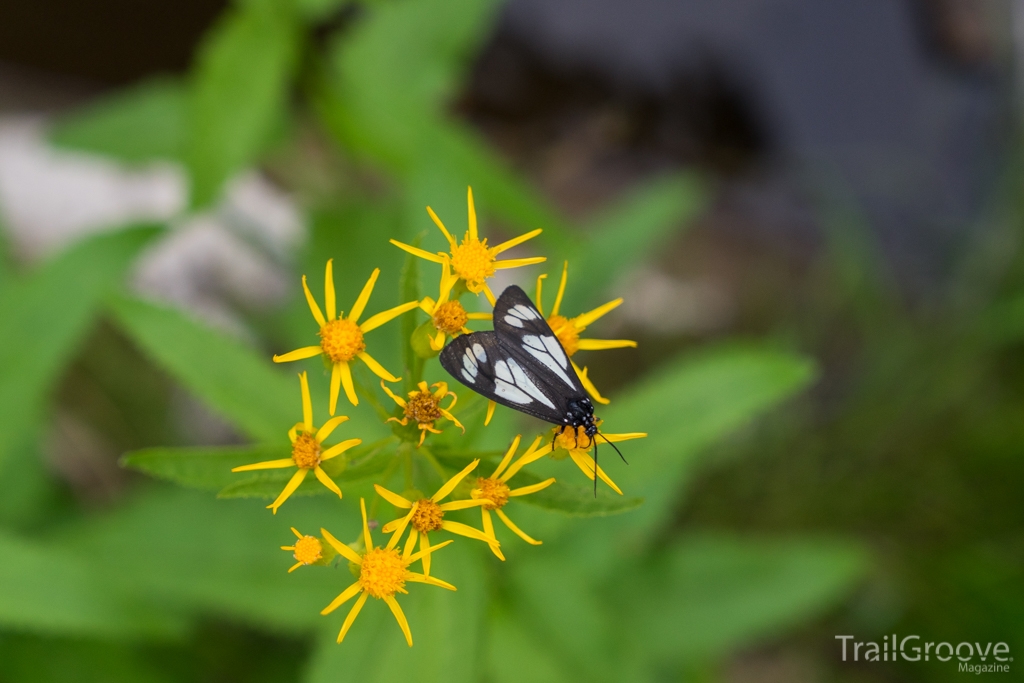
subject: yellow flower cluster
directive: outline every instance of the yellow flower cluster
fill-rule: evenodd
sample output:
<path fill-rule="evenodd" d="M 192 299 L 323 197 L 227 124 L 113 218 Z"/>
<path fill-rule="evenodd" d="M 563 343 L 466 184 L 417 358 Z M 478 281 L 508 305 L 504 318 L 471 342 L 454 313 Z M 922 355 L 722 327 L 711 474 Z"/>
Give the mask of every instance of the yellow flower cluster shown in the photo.
<path fill-rule="evenodd" d="M 497 260 L 498 255 L 542 233 L 538 229 L 492 247 L 479 234 L 471 189 L 468 194 L 468 229 L 461 242 L 455 240 L 432 209 L 426 210 L 449 244 L 450 251 L 433 253 L 391 239 L 392 243 L 411 254 L 441 265 L 438 297 L 407 302 L 371 316 L 360 323 L 381 270 L 374 270 L 346 316 L 337 308 L 331 260 L 326 265 L 323 310 L 302 277 L 305 298 L 318 328 L 319 343 L 272 357 L 278 363 L 321 357 L 330 369 L 329 419 L 317 428 L 306 371 L 299 374 L 303 419 L 288 430 L 291 457 L 240 466 L 233 472 L 293 468 L 297 469 L 269 507 L 275 514 L 312 471 L 319 482 L 341 499 L 342 491 L 322 465 L 363 443 L 357 438 L 324 444 L 347 416 L 335 415 L 342 387 L 351 406 L 360 404 L 351 364 L 358 358 L 379 378 L 382 391 L 396 404 L 396 412 L 386 419 L 401 442 L 394 465 L 403 453 L 407 463 L 406 489 L 400 494 L 386 487 L 396 468 L 391 466 L 375 486 L 372 510 L 383 500 L 401 512 L 380 530 L 390 537 L 382 547 L 374 544 L 365 500 L 361 497 L 362 535 L 346 545 L 322 527 L 318 537 L 291 529 L 298 540 L 282 549 L 291 552 L 295 561 L 289 572 L 304 566 L 326 566 L 341 557 L 348 561 L 356 579 L 321 611 L 325 616 L 355 597 L 337 638 L 340 644 L 369 596 L 387 603 L 410 646 L 413 642 L 409 624 L 396 598 L 411 583 L 423 583 L 455 591 L 456 587 L 431 575 L 431 554 L 454 541 L 431 543 L 431 537 L 446 532 L 485 543 L 496 558 L 505 559 L 495 532 L 492 513 L 514 534 L 532 546 L 542 544 L 515 525 L 504 509 L 511 499 L 538 493 L 555 483 L 554 477 L 515 487 L 510 482 L 524 467 L 547 456 L 571 459 L 591 482 L 600 479 L 618 494 L 623 493 L 589 453 L 594 441 L 583 428 L 555 427 L 550 437 L 537 436 L 517 459 L 521 436 L 517 434 L 491 474 L 466 481 L 481 463 L 476 457 L 452 476 L 426 448 L 420 452 L 444 482 L 428 497 L 413 487 L 411 455 L 423 446 L 428 434 L 442 434 L 441 421 L 467 431 L 453 412 L 458 398 L 445 381 L 429 385 L 421 378 L 422 364 L 406 370 L 412 374 L 404 398 L 386 384 L 401 382 L 368 353 L 365 335 L 403 314 L 418 309 L 430 316 L 411 338 L 402 340 L 423 359 L 437 355 L 449 339 L 469 332 L 468 322 L 492 318 L 488 312 L 466 312 L 459 297 L 483 292 L 492 307 L 496 299 L 487 282 L 499 270 L 544 262 L 544 257 Z M 544 315 L 542 296 L 543 274 L 537 280 L 536 304 L 570 358 L 580 351 L 635 347 L 630 340 L 600 340 L 580 338 L 588 326 L 623 302 L 619 298 L 584 314 L 566 318 L 560 311 L 569 270 L 565 263 L 553 307 Z M 572 365 L 595 402 L 608 403 L 589 379 L 587 369 Z M 450 513 L 479 508 L 480 528 L 450 518 Z M 601 434 L 608 443 L 644 437 L 643 433 Z M 344 471 L 351 454 L 327 467 L 336 476 Z M 362 383 L 358 390 L 376 407 L 382 404 Z M 495 405 L 489 405 L 485 425 L 490 421 Z M 410 569 L 419 562 L 421 572 Z"/>

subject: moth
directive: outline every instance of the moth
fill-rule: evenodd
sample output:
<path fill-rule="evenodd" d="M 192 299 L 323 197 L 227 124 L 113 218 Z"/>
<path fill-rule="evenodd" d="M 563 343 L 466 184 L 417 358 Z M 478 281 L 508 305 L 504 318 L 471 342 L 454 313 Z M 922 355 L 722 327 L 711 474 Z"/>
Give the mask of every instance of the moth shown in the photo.
<path fill-rule="evenodd" d="M 581 426 L 594 445 L 595 470 L 597 462 L 597 437 L 601 436 L 596 421 L 593 404 L 560 342 L 544 318 L 521 288 L 513 285 L 504 290 L 495 304 L 493 315 L 493 331 L 481 331 L 455 337 L 442 351 L 439 358 L 442 366 L 455 379 L 474 391 L 498 403 L 574 432 Z M 608 441 L 621 457 L 621 453 L 615 445 Z M 597 477 L 595 472 L 594 483 L 596 496 Z"/>

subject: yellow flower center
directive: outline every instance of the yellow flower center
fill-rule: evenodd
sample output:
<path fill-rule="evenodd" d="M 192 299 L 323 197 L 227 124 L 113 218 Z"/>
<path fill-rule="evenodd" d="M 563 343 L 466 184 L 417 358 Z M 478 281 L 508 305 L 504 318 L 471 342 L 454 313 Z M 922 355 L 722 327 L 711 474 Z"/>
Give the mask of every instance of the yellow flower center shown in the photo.
<path fill-rule="evenodd" d="M 579 336 L 579 332 L 572 321 L 561 315 L 555 315 L 548 318 L 548 323 L 565 350 L 568 356 L 573 356 L 578 349 Z"/>
<path fill-rule="evenodd" d="M 482 477 L 477 479 L 477 487 L 471 491 L 471 497 L 475 499 L 489 499 L 491 503 L 484 504 L 483 508 L 487 510 L 493 510 L 503 507 L 508 501 L 510 490 L 508 486 L 501 480 L 494 478 L 484 478 Z"/>
<path fill-rule="evenodd" d="M 349 362 L 365 349 L 363 334 L 359 327 L 350 320 L 340 318 L 329 322 L 320 329 L 319 334 L 321 338 L 321 347 L 330 360 L 334 362 Z"/>
<path fill-rule="evenodd" d="M 495 255 L 487 246 L 487 240 L 471 240 L 467 235 L 462 242 L 453 249 L 451 263 L 452 268 L 459 277 L 464 280 L 469 291 L 475 293 L 482 291 L 487 278 L 493 276 L 495 272 Z"/>
<path fill-rule="evenodd" d="M 322 546 L 320 541 L 315 537 L 307 535 L 297 540 L 294 547 L 294 558 L 299 562 L 305 565 L 309 565 L 319 560 L 322 556 Z"/>
<path fill-rule="evenodd" d="M 430 424 L 442 417 L 439 405 L 441 401 L 429 392 L 412 392 L 408 400 L 404 409 L 404 416 L 411 419 L 421 424 Z"/>
<path fill-rule="evenodd" d="M 567 427 L 556 427 L 555 447 L 567 450 L 579 449 L 588 450 L 592 444 L 592 439 L 587 435 L 584 427 L 580 427 L 574 428 L 566 426 Z"/>
<path fill-rule="evenodd" d="M 433 323 L 435 328 L 450 335 L 454 335 L 460 332 L 466 324 L 468 320 L 468 316 L 464 308 L 458 300 L 452 300 L 444 303 L 437 307 L 433 315 Z"/>
<path fill-rule="evenodd" d="M 292 447 L 292 459 L 299 468 L 312 469 L 319 465 L 320 461 L 320 445 L 316 440 L 314 436 L 310 434 L 302 433 L 296 439 Z"/>
<path fill-rule="evenodd" d="M 404 587 L 407 570 L 397 550 L 391 549 L 374 548 L 366 553 L 363 557 L 358 580 L 362 589 L 376 598 L 390 597 Z"/>
<path fill-rule="evenodd" d="M 417 509 L 412 518 L 411 523 L 416 530 L 422 533 L 427 533 L 441 529 L 444 512 L 438 504 L 429 499 L 420 499 Z"/>

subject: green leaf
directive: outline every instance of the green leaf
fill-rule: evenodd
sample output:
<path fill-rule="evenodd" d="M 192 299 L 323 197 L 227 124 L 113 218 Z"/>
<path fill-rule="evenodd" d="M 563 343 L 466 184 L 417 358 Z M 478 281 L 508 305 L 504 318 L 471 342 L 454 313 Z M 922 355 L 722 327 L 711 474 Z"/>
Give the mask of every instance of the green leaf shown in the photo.
<path fill-rule="evenodd" d="M 290 526 L 304 533 L 316 533 L 324 525 L 340 540 L 355 540 L 360 532 L 359 511 L 350 501 L 322 498 L 291 500 L 273 516 L 260 502 L 217 500 L 206 493 L 164 488 L 136 496 L 116 510 L 67 527 L 57 540 L 101 568 L 106 581 L 137 600 L 152 599 L 179 611 L 236 620 L 278 633 L 305 633 L 324 622 L 318 611 L 353 580 L 346 564 L 301 568 L 291 574 L 287 573 L 295 558 L 279 547 L 295 543 Z"/>
<path fill-rule="evenodd" d="M 642 495 L 646 503 L 635 512 L 620 519 L 636 541 L 636 532 L 656 526 L 676 503 L 680 487 L 698 463 L 697 456 L 703 449 L 777 404 L 808 386 L 816 376 L 814 362 L 785 352 L 751 346 L 729 345 L 695 353 L 688 353 L 658 369 L 602 411 L 604 433 L 648 432 L 646 439 L 625 442 L 622 446 L 630 464 L 609 473 L 627 495 Z"/>
<path fill-rule="evenodd" d="M 157 662 L 146 656 L 141 649 L 124 643 L 77 639 L 73 640 L 35 637 L 23 634 L 5 634 L 0 640 L 0 679 L 7 683 L 66 683 L 71 675 L 76 683 L 110 683 L 116 681 L 136 683 L 166 683 L 172 680 Z"/>
<path fill-rule="evenodd" d="M 646 184 L 605 210 L 588 225 L 585 231 L 588 239 L 577 241 L 563 257 L 569 259 L 571 273 L 582 275 L 600 274 L 600 282 L 610 283 L 630 267 L 648 257 L 669 238 L 682 232 L 693 217 L 705 207 L 708 191 L 703 182 L 694 175 L 665 177 Z M 602 288 L 584 287 L 578 281 L 576 286 L 567 287 L 562 310 L 571 312 L 581 311 L 603 293 Z M 552 265 L 552 271 L 561 271 L 561 259 Z"/>
<path fill-rule="evenodd" d="M 44 633 L 93 635 L 107 637 L 134 637 L 171 636 L 178 630 L 177 625 L 148 615 L 140 608 L 130 608 L 127 601 L 109 587 L 103 575 L 75 556 L 51 546 L 22 540 L 0 532 L 0 627 Z"/>
<path fill-rule="evenodd" d="M 457 542 L 433 554 L 431 574 L 456 586 L 456 592 L 425 584 L 407 584 L 408 594 L 396 596 L 408 620 L 415 647 L 409 648 L 396 621 L 384 601 L 369 599 L 340 646 L 335 642 L 342 623 L 352 604 L 348 602 L 328 617 L 330 625 L 323 633 L 304 680 L 308 683 L 321 683 L 349 680 L 365 683 L 390 683 L 394 681 L 444 681 L 448 683 L 467 683 L 480 680 L 479 669 L 483 636 L 483 621 L 488 594 L 481 557 L 487 551 L 484 544 Z"/>
<path fill-rule="evenodd" d="M 238 481 L 240 474 L 231 472 L 232 468 L 246 464 L 288 457 L 290 454 L 286 444 L 265 444 L 242 446 L 181 448 L 152 448 L 126 453 L 119 462 L 123 467 L 146 473 L 156 478 L 172 482 L 190 488 L 215 491 Z"/>
<path fill-rule="evenodd" d="M 158 79 L 135 86 L 93 103 L 57 121 L 50 133 L 51 142 L 62 147 L 105 155 L 130 163 L 148 162 L 156 160 L 181 160 L 184 152 L 186 108 L 186 90 L 180 82 L 167 79 Z"/>
<path fill-rule="evenodd" d="M 217 412 L 255 440 L 266 442 L 282 442 L 288 429 L 301 417 L 299 386 L 297 381 L 274 369 L 270 358 L 261 355 L 240 342 L 191 319 L 181 312 L 138 300 L 119 298 L 110 305 L 116 320 L 123 329 L 152 359 Z"/>
<path fill-rule="evenodd" d="M 862 578 L 869 564 L 862 547 L 849 542 L 818 540 L 750 540 L 717 536 L 698 536 L 682 539 L 646 566 L 632 568 L 629 582 L 616 581 L 612 593 L 620 610 L 619 632 L 650 673 L 690 661 L 713 660 L 761 641 L 778 637 L 791 628 L 834 607 Z"/>
<path fill-rule="evenodd" d="M 300 37 L 298 18 L 287 2 L 249 2 L 228 12 L 206 39 L 199 54 L 189 99 L 186 161 L 192 180 L 192 205 L 201 208 L 216 199 L 225 180 L 251 163 L 266 144 L 275 126 L 284 115 L 289 78 L 295 67 Z"/>
<path fill-rule="evenodd" d="M 74 246 L 27 277 L 17 279 L 0 290 L 0 393 L 0 461 L 25 438 L 26 432 L 34 429 L 40 419 L 48 394 L 91 325 L 103 298 L 120 285 L 126 269 L 135 256 L 160 230 L 153 228 L 137 228 L 93 237 Z"/>
<path fill-rule="evenodd" d="M 488 623 L 487 662 L 487 679 L 499 683 L 565 683 L 574 680 L 573 672 L 564 670 L 565 663 L 550 648 L 550 643 L 531 631 L 528 625 L 513 615 L 502 611 L 495 611 Z"/>
<path fill-rule="evenodd" d="M 379 475 L 393 463 L 395 456 L 393 447 L 397 439 L 393 437 L 369 445 L 357 447 L 346 453 L 323 463 L 322 468 L 338 485 L 358 483 Z M 234 473 L 235 480 L 218 492 L 218 498 L 252 498 L 275 499 L 280 493 L 286 483 L 296 471 L 290 469 L 270 470 L 253 473 Z M 335 495 L 310 474 L 292 495 Z M 288 453 L 285 448 L 275 457 L 287 457 Z"/>
<path fill-rule="evenodd" d="M 436 209 L 444 196 L 456 197 L 462 206 L 456 215 L 465 217 L 465 188 L 472 184 L 480 213 L 486 217 L 492 213 L 513 224 L 545 228 L 545 239 L 566 246 L 572 242 L 565 234 L 564 221 L 468 127 L 453 121 L 447 111 L 480 44 L 490 32 L 499 5 L 492 0 L 410 0 L 374 6 L 352 29 L 337 37 L 332 54 L 333 73 L 319 94 L 317 111 L 329 130 L 349 149 L 372 159 L 402 179 L 409 189 L 409 199 L 425 229 L 430 225 L 422 206 L 431 203 Z M 453 220 L 443 211 L 441 220 Z"/>

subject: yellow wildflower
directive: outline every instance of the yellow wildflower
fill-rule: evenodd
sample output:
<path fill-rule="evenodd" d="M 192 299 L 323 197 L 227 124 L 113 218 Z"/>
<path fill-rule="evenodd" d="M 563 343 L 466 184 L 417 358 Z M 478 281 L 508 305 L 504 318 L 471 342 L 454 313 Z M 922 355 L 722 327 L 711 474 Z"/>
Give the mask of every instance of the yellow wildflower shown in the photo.
<path fill-rule="evenodd" d="M 402 554 L 395 548 L 406 526 L 416 513 L 417 505 L 400 522 L 396 531 L 384 548 L 374 546 L 367 521 L 365 502 L 360 498 L 363 528 L 364 552 L 359 554 L 347 545 L 340 542 L 325 529 L 321 529 L 323 538 L 341 555 L 360 568 L 357 580 L 336 597 L 320 614 L 327 615 L 359 593 L 359 597 L 349 612 L 340 631 L 336 642 L 341 643 L 364 604 L 368 596 L 384 600 L 392 611 L 410 647 L 413 643 L 410 629 L 406 618 L 395 597 L 395 593 L 406 593 L 405 584 L 409 582 L 425 583 L 456 591 L 453 585 L 430 576 L 408 571 L 410 565 L 451 542 L 447 541 L 414 554 L 411 544 L 407 544 Z"/>
<path fill-rule="evenodd" d="M 492 552 L 501 560 L 505 559 L 498 546 L 490 514 L 493 510 L 506 526 L 525 541 L 533 545 L 540 545 L 542 542 L 532 538 L 516 526 L 502 510 L 510 498 L 532 494 L 553 484 L 555 479 L 551 478 L 535 484 L 514 489 L 510 489 L 507 483 L 522 467 L 546 455 L 550 448 L 537 450 L 542 438 L 538 437 L 515 463 L 511 463 L 522 437 L 517 435 L 499 465 L 490 477 L 479 477 L 471 494 L 472 498 L 485 501 L 481 508 L 484 533 L 493 541 L 490 545 Z"/>
<path fill-rule="evenodd" d="M 345 392 L 352 405 L 358 405 L 349 363 L 356 358 L 360 359 L 379 377 L 390 382 L 397 382 L 401 378 L 394 377 L 365 351 L 364 334 L 382 325 L 400 315 L 419 306 L 419 301 L 408 302 L 372 316 L 361 324 L 357 321 L 363 313 L 380 272 L 379 268 L 374 270 L 346 318 L 338 311 L 336 316 L 336 302 L 331 259 L 327 261 L 325 279 L 325 318 L 309 289 L 304 274 L 302 281 L 307 302 L 314 318 L 320 327 L 318 334 L 321 339 L 320 345 L 304 347 L 273 358 L 274 362 L 288 362 L 322 355 L 332 366 L 330 397 L 330 414 L 335 414 L 340 387 L 344 386 Z"/>
<path fill-rule="evenodd" d="M 408 392 L 409 400 L 405 400 L 395 394 L 381 380 L 381 388 L 405 411 L 402 418 L 391 417 L 386 422 L 396 421 L 403 426 L 407 425 L 410 419 L 416 421 L 421 432 L 418 447 L 422 445 L 428 431 L 439 435 L 441 431 L 434 428 L 434 422 L 442 418 L 448 419 L 465 432 L 465 427 L 449 412 L 457 400 L 456 394 L 448 390 L 448 385 L 444 382 L 438 382 L 433 385 L 436 389 L 435 393 L 430 392 L 425 381 L 419 382 L 417 391 Z M 453 399 L 446 408 L 441 407 L 441 401 L 450 395 Z"/>
<path fill-rule="evenodd" d="M 451 494 L 460 482 L 478 466 L 479 460 L 475 459 L 468 466 L 445 482 L 431 497 L 412 501 L 375 483 L 375 488 L 378 494 L 397 508 L 409 509 L 416 505 L 416 511 L 411 520 L 412 528 L 406 543 L 412 548 L 419 537 L 421 552 L 426 552 L 431 548 L 428 536 L 430 532 L 444 530 L 495 545 L 497 540 L 470 526 L 444 519 L 445 512 L 484 505 L 491 501 L 483 499 L 472 499 L 452 501 L 441 503 L 444 498 Z M 388 523 L 381 529 L 385 533 L 390 533 L 402 523 L 402 518 Z M 430 555 L 423 555 L 423 564 L 424 574 L 430 574 Z"/>
<path fill-rule="evenodd" d="M 560 283 L 554 304 L 549 315 L 544 316 L 570 358 L 579 350 L 598 350 L 622 348 L 636 348 L 637 342 L 630 340 L 581 339 L 580 335 L 587 327 L 603 316 L 623 303 L 623 299 L 619 298 L 573 318 L 567 318 L 559 313 L 566 285 L 568 262 L 564 264 Z M 585 388 L 596 401 L 607 405 L 610 401 L 601 395 L 588 377 L 586 368 L 580 369 L 575 362 L 571 361 Z M 537 282 L 537 289 L 535 303 L 543 316 L 542 284 L 547 275 L 539 275 Z"/>
<path fill-rule="evenodd" d="M 429 296 L 424 298 L 420 303 L 420 308 L 431 317 L 431 322 L 437 332 L 429 338 L 430 347 L 435 351 L 439 351 L 443 348 L 446 336 L 453 337 L 461 333 L 467 334 L 471 331 L 465 326 L 470 319 L 483 320 L 492 318 L 490 313 L 467 313 L 459 300 L 450 298 L 452 290 L 459 277 L 450 273 L 450 260 L 446 257 L 442 263 L 442 275 L 439 288 L 439 296 L 436 301 Z"/>
<path fill-rule="evenodd" d="M 324 549 L 320 540 L 316 537 L 308 535 L 304 535 L 292 526 L 291 531 L 295 534 L 298 540 L 293 546 L 281 546 L 281 550 L 292 551 L 294 559 L 298 562 L 288 570 L 289 574 L 301 566 L 307 566 L 315 563 L 324 558 Z"/>
<path fill-rule="evenodd" d="M 567 451 L 572 460 L 592 482 L 595 476 L 595 468 L 598 477 L 608 485 L 616 492 L 622 495 L 622 491 L 618 487 L 595 461 L 588 451 L 598 441 L 612 443 L 647 437 L 646 433 L 601 434 L 593 439 L 587 435 L 584 427 L 573 428 L 568 426 L 554 428 L 554 450 L 562 450 Z M 550 443 L 542 449 L 542 454 L 553 451 Z"/>
<path fill-rule="evenodd" d="M 481 240 L 478 235 L 477 220 L 471 186 L 468 190 L 468 230 L 459 244 L 428 205 L 427 210 L 431 218 L 444 235 L 450 245 L 450 253 L 439 252 L 435 254 L 392 239 L 391 243 L 412 254 L 430 261 L 443 264 L 448 260 L 458 279 L 464 281 L 467 289 L 476 295 L 483 291 L 493 307 L 496 299 L 485 281 L 495 274 L 496 270 L 513 268 L 544 262 L 546 257 L 535 257 L 498 261 L 496 256 L 540 234 L 543 230 L 537 229 L 493 247 L 488 247 L 486 238 Z"/>
<path fill-rule="evenodd" d="M 268 507 L 276 514 L 277 510 L 301 484 L 310 470 L 313 470 L 318 481 L 342 498 L 342 492 L 321 467 L 321 463 L 332 458 L 361 443 L 361 439 L 350 439 L 323 450 L 323 441 L 328 438 L 337 426 L 349 419 L 345 416 L 332 417 L 318 429 L 314 427 L 312 407 L 307 378 L 307 372 L 299 374 L 302 392 L 303 414 L 303 422 L 295 424 L 287 433 L 292 444 L 292 456 L 288 458 L 251 464 L 233 468 L 231 472 L 237 472 L 294 467 L 299 469 L 286 485 L 279 497 Z"/>

